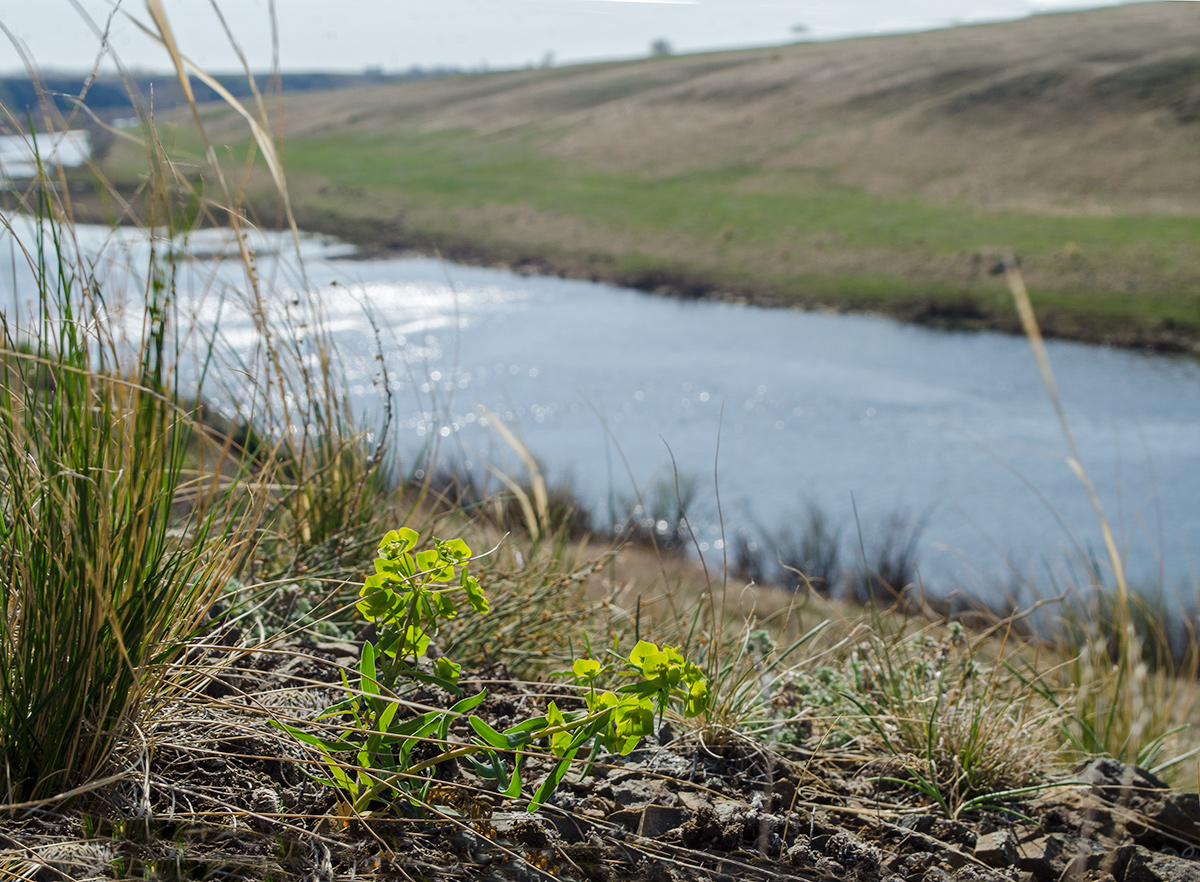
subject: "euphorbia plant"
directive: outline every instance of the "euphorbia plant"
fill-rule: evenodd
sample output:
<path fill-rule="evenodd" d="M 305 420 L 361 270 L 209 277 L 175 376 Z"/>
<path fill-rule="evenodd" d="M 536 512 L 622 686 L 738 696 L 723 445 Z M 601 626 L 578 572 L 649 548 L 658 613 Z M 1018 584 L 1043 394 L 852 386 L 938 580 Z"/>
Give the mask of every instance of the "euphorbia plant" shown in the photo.
<path fill-rule="evenodd" d="M 478 614 L 487 614 L 489 606 L 477 579 L 469 574 L 467 564 L 471 557 L 471 549 L 463 539 L 444 541 L 433 539 L 433 549 L 414 551 L 419 541 L 419 533 L 408 528 L 387 532 L 379 544 L 380 556 L 374 561 L 375 573 L 365 579 L 357 606 L 364 618 L 376 624 L 377 641 L 370 645 L 376 656 L 384 659 L 376 672 L 381 686 L 393 691 L 402 675 L 423 678 L 418 666 L 431 644 L 430 633 L 436 633 L 440 619 L 454 619 L 458 613 L 457 601 L 465 600 Z M 461 666 L 440 655 L 434 655 L 432 677 L 450 684 L 457 683 Z"/>
<path fill-rule="evenodd" d="M 529 799 L 529 811 L 534 811 L 552 794 L 581 749 L 589 745 L 592 758 L 603 749 L 622 755 L 634 750 L 672 703 L 687 717 L 699 716 L 708 706 L 708 686 L 699 668 L 685 660 L 678 648 L 640 641 L 626 659 L 613 652 L 618 674 L 634 678 L 613 692 L 596 688 L 599 677 L 613 668 L 593 659 L 577 659 L 571 669 L 578 683 L 586 688 L 585 709 L 563 712 L 552 700 L 545 713 L 499 732 L 472 711 L 485 699 L 486 691 L 461 699 L 447 709 L 398 720 L 405 685 L 430 681 L 461 697 L 458 683 L 461 666 L 429 648 L 442 620 L 456 618 L 461 601 L 483 615 L 489 608 L 477 578 L 467 572 L 472 552 L 463 540 L 432 540 L 432 548 L 418 551 L 419 535 L 411 529 L 388 532 L 381 541 L 374 574 L 365 579 L 357 608 L 376 628 L 376 638 L 363 644 L 357 690 L 344 677 L 348 697 L 325 712 L 321 718 L 351 718 L 340 737 L 317 736 L 293 726 L 280 725 L 298 739 L 317 748 L 330 775 L 317 779 L 346 793 L 345 809 L 360 814 L 378 802 L 394 806 L 400 800 L 418 808 L 426 806 L 435 766 L 456 759 L 468 759 L 481 778 L 494 782 L 499 792 L 514 799 L 522 795 L 521 767 L 528 750 L 544 743 L 557 762 Z M 448 741 L 450 724 L 464 716 L 474 736 L 467 743 Z M 431 742 L 439 752 L 427 759 L 414 760 L 414 747 Z M 516 755 L 511 770 L 500 753 Z"/>

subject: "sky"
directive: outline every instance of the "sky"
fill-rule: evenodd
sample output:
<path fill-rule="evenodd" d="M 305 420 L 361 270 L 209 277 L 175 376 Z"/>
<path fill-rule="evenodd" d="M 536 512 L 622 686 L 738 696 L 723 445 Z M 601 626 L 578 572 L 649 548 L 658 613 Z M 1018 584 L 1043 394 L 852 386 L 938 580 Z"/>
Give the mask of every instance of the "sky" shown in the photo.
<path fill-rule="evenodd" d="M 279 63 L 283 71 L 362 71 L 371 67 L 394 73 L 417 66 L 497 69 L 645 56 L 654 40 L 665 40 L 675 52 L 781 44 L 801 40 L 926 30 L 955 24 L 1014 19 L 1041 12 L 1117 5 L 1118 0 L 273 0 L 222 0 L 219 7 L 250 64 L 256 70 L 269 70 L 272 63 L 272 6 L 278 23 Z M 43 70 L 82 71 L 93 66 L 101 44 L 80 11 L 87 12 L 102 31 L 116 4 L 121 10 L 111 18 L 110 43 L 128 68 L 152 71 L 166 68 L 164 52 L 138 31 L 127 15 L 148 21 L 144 0 L 0 0 L 0 21 Z M 184 53 L 211 73 L 241 69 L 210 2 L 203 0 L 162 0 Z M 0 73 L 15 73 L 22 68 L 21 56 L 8 36 L 0 33 Z"/>

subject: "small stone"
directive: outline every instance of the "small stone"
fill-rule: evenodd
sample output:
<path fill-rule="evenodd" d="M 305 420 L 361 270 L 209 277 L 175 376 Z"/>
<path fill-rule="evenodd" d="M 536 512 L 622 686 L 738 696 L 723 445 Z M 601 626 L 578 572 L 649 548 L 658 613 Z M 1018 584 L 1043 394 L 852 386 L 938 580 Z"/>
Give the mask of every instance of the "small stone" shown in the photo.
<path fill-rule="evenodd" d="M 1200 882 L 1200 863 L 1182 858 L 1154 853 L 1139 845 L 1129 856 L 1124 868 L 1124 875 L 1118 878 L 1123 882 Z"/>
<path fill-rule="evenodd" d="M 642 811 L 641 821 L 638 830 L 638 834 L 644 837 L 655 838 L 680 827 L 687 818 L 687 813 L 681 808 L 653 804 L 645 807 Z"/>
<path fill-rule="evenodd" d="M 1045 882 L 1056 882 L 1067 862 L 1062 855 L 1060 843 L 1050 837 L 1045 837 L 1021 843 L 1018 867 L 1023 871 L 1031 873 L 1035 879 Z"/>
<path fill-rule="evenodd" d="M 1172 840 L 1195 841 L 1200 833 L 1200 804 L 1195 793 L 1171 793 L 1163 795 L 1163 799 L 1149 799 L 1135 806 L 1136 810 L 1152 822 L 1142 832 L 1138 840 L 1152 847 L 1171 844 Z"/>
<path fill-rule="evenodd" d="M 1121 763 L 1111 758 L 1100 757 L 1077 767 L 1077 780 L 1091 784 L 1096 792 L 1109 802 L 1116 804 L 1129 804 L 1132 799 L 1139 796 L 1150 796 L 1156 791 L 1166 791 L 1167 785 L 1149 772 L 1136 766 Z"/>
<path fill-rule="evenodd" d="M 676 798 L 662 782 L 657 780 L 642 781 L 630 780 L 611 787 L 611 797 L 620 807 L 631 808 L 641 807 L 650 804 L 671 804 Z"/>
<path fill-rule="evenodd" d="M 899 820 L 898 825 L 903 828 L 923 834 L 929 834 L 932 829 L 935 822 L 934 816 L 929 814 L 919 814 L 917 815 L 909 815 Z"/>
<path fill-rule="evenodd" d="M 716 814 L 718 821 L 722 824 L 727 824 L 731 822 L 737 814 L 742 813 L 748 808 L 745 804 L 739 801 L 722 798 L 718 798 L 713 801 L 713 808 Z"/>
<path fill-rule="evenodd" d="M 991 867 L 1002 868 L 1016 865 L 1019 858 L 1016 840 L 1012 833 L 1006 830 L 999 830 L 979 836 L 974 851 L 974 856 L 983 863 Z"/>
<path fill-rule="evenodd" d="M 643 814 L 641 810 L 623 809 L 610 814 L 606 819 L 609 823 L 620 825 L 631 831 L 637 831 L 640 827 Z"/>
<path fill-rule="evenodd" d="M 1051 834 L 1020 844 L 1020 856 L 1018 865 L 1021 870 L 1031 873 L 1034 878 L 1043 882 L 1055 882 L 1066 877 L 1069 868 L 1075 867 L 1082 871 L 1090 871 L 1099 869 L 1109 850 L 1097 842 L 1056 834 Z"/>
<path fill-rule="evenodd" d="M 689 791 L 684 791 L 677 794 L 680 803 L 690 812 L 695 814 L 704 810 L 713 811 L 712 805 L 708 797 L 700 793 Z"/>
<path fill-rule="evenodd" d="M 332 655 L 336 657 L 356 659 L 361 655 L 361 646 L 349 641 L 333 640 L 320 640 L 315 643 L 313 648 L 318 651 Z"/>

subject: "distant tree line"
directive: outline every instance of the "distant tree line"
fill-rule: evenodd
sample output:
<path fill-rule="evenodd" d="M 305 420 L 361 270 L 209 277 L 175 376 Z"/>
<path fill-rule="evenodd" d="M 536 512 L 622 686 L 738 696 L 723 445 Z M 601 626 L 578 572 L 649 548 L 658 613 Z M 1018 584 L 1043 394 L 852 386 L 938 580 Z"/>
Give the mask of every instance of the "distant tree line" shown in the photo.
<path fill-rule="evenodd" d="M 127 81 L 115 74 L 97 76 L 84 91 L 88 80 L 83 74 L 41 74 L 37 83 L 28 75 L 0 76 L 0 103 L 20 124 L 29 119 L 40 129 L 44 118 L 40 102 L 43 94 L 65 116 L 75 110 L 80 95 L 84 94 L 83 103 L 92 114 L 107 122 L 135 115 L 135 100 L 149 108 L 152 94 L 154 112 L 164 112 L 184 103 L 184 92 L 173 73 L 133 73 Z M 413 80 L 460 73 L 458 68 L 438 68 L 426 69 L 414 67 L 405 72 L 389 74 L 377 69 L 369 69 L 361 74 L 329 73 L 284 73 L 278 76 L 260 74 L 255 76 L 255 85 L 264 93 L 280 87 L 286 93 L 353 88 L 403 80 Z M 237 98 L 246 98 L 252 95 L 250 83 L 244 75 L 228 74 L 213 76 L 226 89 Z M 218 100 L 217 92 L 194 78 L 191 84 L 198 101 Z M 88 126 L 90 113 L 76 116 L 80 127 Z M 0 130 L 9 127 L 6 120 L 0 120 Z"/>

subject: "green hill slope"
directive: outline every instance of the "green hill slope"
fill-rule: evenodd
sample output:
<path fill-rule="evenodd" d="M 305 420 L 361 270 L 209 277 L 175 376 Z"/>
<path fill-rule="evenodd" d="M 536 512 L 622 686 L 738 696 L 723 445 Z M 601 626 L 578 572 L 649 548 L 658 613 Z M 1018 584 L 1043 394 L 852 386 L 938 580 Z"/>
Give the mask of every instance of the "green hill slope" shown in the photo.
<path fill-rule="evenodd" d="M 986 270 L 1011 248 L 1020 255 L 1043 320 L 1054 335 L 1188 350 L 1200 343 L 1200 3 L 1145 4 L 930 33 L 553 69 L 463 76 L 329 94 L 299 95 L 286 103 L 286 161 L 301 223 L 381 248 L 437 248 L 455 257 L 517 264 L 691 295 L 734 297 L 763 303 L 876 310 L 919 320 L 1015 328 L 1005 290 Z M 240 129 L 217 122 L 214 132 L 234 141 Z"/>

